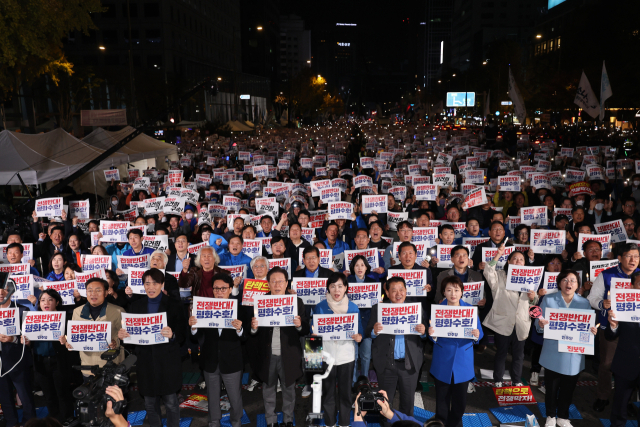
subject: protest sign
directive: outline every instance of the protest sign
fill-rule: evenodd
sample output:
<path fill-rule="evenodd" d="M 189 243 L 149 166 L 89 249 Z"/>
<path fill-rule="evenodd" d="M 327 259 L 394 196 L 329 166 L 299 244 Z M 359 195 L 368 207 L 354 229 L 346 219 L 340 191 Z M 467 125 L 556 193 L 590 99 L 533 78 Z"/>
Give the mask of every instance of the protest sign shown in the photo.
<path fill-rule="evenodd" d="M 354 211 L 354 206 L 352 203 L 342 202 L 329 202 L 327 210 L 329 214 L 329 220 L 344 219 L 348 220 L 352 220 L 352 216 Z"/>
<path fill-rule="evenodd" d="M 433 184 L 434 184 L 442 188 L 448 186 L 452 187 L 452 188 L 456 186 L 456 179 L 455 175 L 451 174 L 434 174 L 433 177 Z"/>
<path fill-rule="evenodd" d="M 71 218 L 76 217 L 80 219 L 86 219 L 90 218 L 90 206 L 89 199 L 84 200 L 69 201 L 69 217 Z"/>
<path fill-rule="evenodd" d="M 621 322 L 629 322 L 640 323 L 640 290 L 636 289 L 616 289 L 612 287 L 610 291 L 611 309 L 615 314 L 615 320 Z"/>
<path fill-rule="evenodd" d="M 243 294 L 242 305 L 254 306 L 254 297 L 260 295 L 264 295 L 270 291 L 268 281 L 264 280 L 250 279 L 245 279 L 243 286 Z"/>
<path fill-rule="evenodd" d="M 405 221 L 408 219 L 409 212 L 388 212 L 387 215 L 387 223 L 389 226 L 389 230 L 393 231 L 397 231 L 397 226 L 400 222 Z"/>
<path fill-rule="evenodd" d="M 438 244 L 436 251 L 436 258 L 438 259 L 437 268 L 453 268 L 453 263 L 451 257 L 451 251 L 456 245 L 446 245 Z M 467 245 L 464 245 L 470 252 L 471 248 Z"/>
<path fill-rule="evenodd" d="M 19 308 L 15 307 L 10 307 L 8 308 L 0 309 L 0 334 L 9 336 L 13 336 L 20 335 L 20 312 Z"/>
<path fill-rule="evenodd" d="M 347 297 L 360 308 L 370 308 L 381 301 L 381 282 L 376 282 L 374 283 L 350 283 L 348 289 Z"/>
<path fill-rule="evenodd" d="M 39 311 L 25 311 L 22 326 L 22 331 L 24 336 L 31 341 L 58 341 L 61 336 L 65 334 L 66 318 L 66 311 L 47 312 Z"/>
<path fill-rule="evenodd" d="M 326 285 L 327 279 L 301 278 L 292 278 L 291 288 L 296 292 L 297 296 L 301 298 L 305 305 L 315 305 L 326 298 Z"/>
<path fill-rule="evenodd" d="M 106 280 L 106 276 L 105 269 L 96 269 L 96 270 L 81 272 L 83 273 L 77 272 L 75 274 L 75 278 L 76 284 L 75 289 L 77 289 L 81 296 L 85 297 L 87 296 L 86 291 L 86 283 L 89 279 L 94 278 L 98 278 Z"/>
<path fill-rule="evenodd" d="M 176 215 L 180 216 L 184 210 L 186 202 L 186 199 L 181 197 L 166 197 L 163 204 L 163 213 L 169 215 Z"/>
<path fill-rule="evenodd" d="M 535 404 L 536 402 L 531 390 L 530 386 L 513 386 L 509 387 L 492 388 L 500 407 L 501 406 L 524 405 Z"/>
<path fill-rule="evenodd" d="M 611 277 L 610 282 L 610 288 L 613 289 L 630 289 L 632 288 L 631 279 L 627 279 L 617 278 Z"/>
<path fill-rule="evenodd" d="M 431 305 L 431 321 L 430 326 L 435 329 L 433 337 L 459 338 L 468 339 L 474 339 L 472 331 L 477 328 L 477 307 L 459 306 L 451 306 L 436 304 Z"/>
<path fill-rule="evenodd" d="M 16 289 L 15 293 L 12 295 L 11 300 L 14 301 L 21 299 L 27 299 L 29 295 L 34 295 L 34 276 L 30 274 L 12 274 L 8 277 L 15 282 Z"/>
<path fill-rule="evenodd" d="M 388 194 L 389 194 L 393 195 L 395 199 L 400 201 L 403 202 L 406 198 L 406 194 L 407 188 L 404 186 L 396 186 L 394 187 L 393 187 L 388 190 Z"/>
<path fill-rule="evenodd" d="M 131 267 L 132 268 L 149 269 L 149 254 L 144 255 L 128 256 L 117 256 L 117 268 L 122 270 L 126 275 Z"/>
<path fill-rule="evenodd" d="M 536 206 L 532 207 L 521 207 L 520 212 L 521 223 L 529 225 L 534 224 L 545 227 L 548 223 L 548 219 L 547 214 L 548 208 L 545 206 Z"/>
<path fill-rule="evenodd" d="M 604 171 L 603 167 L 597 164 L 589 164 L 591 165 L 586 165 L 586 169 L 587 177 L 588 175 L 590 181 L 599 180 L 603 180 L 605 179 L 604 175 Z"/>
<path fill-rule="evenodd" d="M 596 230 L 598 234 L 608 235 L 612 236 L 611 237 L 610 243 L 616 243 L 628 241 L 628 237 L 625 228 L 621 219 L 619 219 L 614 221 L 596 224 L 594 225 Z"/>
<path fill-rule="evenodd" d="M 356 250 L 344 250 L 345 258 L 345 269 L 350 271 L 351 262 L 355 256 L 360 255 L 365 257 L 372 270 L 373 270 L 379 267 L 378 260 L 378 254 L 376 248 L 370 248 L 372 249 Z M 353 270 L 350 274 L 354 274 Z"/>
<path fill-rule="evenodd" d="M 388 212 L 388 197 L 385 195 L 362 195 L 362 213 L 366 214 L 370 214 L 374 212 L 374 211 L 379 214 Z"/>
<path fill-rule="evenodd" d="M 82 261 L 82 266 L 83 272 L 93 271 L 102 269 L 107 270 L 112 270 L 112 257 L 109 255 L 85 255 Z"/>
<path fill-rule="evenodd" d="M 466 182 L 476 184 L 484 184 L 484 178 L 485 178 L 483 170 L 474 170 L 468 169 L 464 172 L 465 180 Z"/>
<path fill-rule="evenodd" d="M 442 165 L 448 167 L 452 166 L 451 165 L 453 160 L 453 156 L 448 155 L 442 152 L 439 152 L 437 156 L 435 164 L 438 165 Z"/>
<path fill-rule="evenodd" d="M 152 249 L 164 252 L 168 249 L 168 235 L 154 235 L 152 236 L 143 236 L 143 246 L 148 247 Z"/>
<path fill-rule="evenodd" d="M 572 218 L 572 209 L 570 208 L 561 208 L 555 207 L 554 210 L 555 214 L 554 221 L 555 224 L 555 217 L 557 217 L 557 215 L 566 215 L 571 222 Z"/>
<path fill-rule="evenodd" d="M 363 169 L 372 168 L 370 169 L 374 168 L 374 159 L 370 157 L 361 157 L 360 159 L 360 163 Z"/>
<path fill-rule="evenodd" d="M 521 178 L 515 175 L 507 175 L 505 176 L 499 176 L 498 179 L 499 191 L 503 191 L 520 192 L 520 188 Z"/>
<path fill-rule="evenodd" d="M 271 327 L 276 326 L 281 327 L 294 326 L 294 318 L 298 315 L 297 298 L 295 295 L 254 295 L 254 316 L 258 321 L 258 326 Z"/>
<path fill-rule="evenodd" d="M 183 177 L 183 171 L 181 170 L 169 170 L 168 173 L 168 177 L 167 181 L 170 185 L 174 185 L 181 184 Z"/>
<path fill-rule="evenodd" d="M 568 341 L 574 343 L 594 345 L 595 337 L 590 331 L 590 327 L 595 326 L 595 321 L 596 315 L 594 310 L 556 308 L 546 307 L 544 317 L 549 323 L 544 326 L 544 339 L 549 339 L 561 341 Z"/>
<path fill-rule="evenodd" d="M 268 259 L 267 263 L 267 267 L 269 271 L 274 268 L 277 267 L 283 268 L 287 273 L 288 277 L 290 278 L 292 277 L 291 264 L 291 258 L 281 258 L 277 259 Z"/>
<path fill-rule="evenodd" d="M 194 296 L 193 301 L 192 315 L 197 319 L 196 328 L 212 328 L 235 329 L 232 324 L 233 320 L 237 319 L 238 311 L 238 300 L 231 298 L 225 299 L 200 297 Z"/>
<path fill-rule="evenodd" d="M 595 346 L 587 344 L 580 344 L 563 341 L 558 341 L 558 352 L 563 353 L 571 353 L 589 355 L 594 355 Z"/>
<path fill-rule="evenodd" d="M 534 229 L 531 232 L 531 247 L 534 253 L 545 254 L 561 254 L 565 248 L 566 236 L 566 231 Z"/>
<path fill-rule="evenodd" d="M 617 266 L 619 262 L 616 258 L 613 260 L 589 261 L 590 267 L 588 274 L 587 280 L 594 282 L 595 280 L 601 272 L 607 269 Z"/>
<path fill-rule="evenodd" d="M 437 237 L 438 231 L 437 227 L 432 226 L 430 227 L 414 227 L 411 242 L 417 245 L 418 244 L 422 243 L 426 244 L 427 249 L 435 246 L 435 240 Z M 427 255 L 426 253 L 422 258 Z"/>
<path fill-rule="evenodd" d="M 19 264 L 0 264 L 0 273 L 8 273 L 16 275 L 28 274 L 30 270 L 30 263 L 21 263 Z"/>
<path fill-rule="evenodd" d="M 75 280 L 69 280 L 65 281 L 45 282 L 40 283 L 41 290 L 52 289 L 57 291 L 60 295 L 62 299 L 64 305 L 71 305 L 75 304 L 74 294 L 74 290 L 76 286 Z"/>
<path fill-rule="evenodd" d="M 327 179 L 323 180 L 315 181 L 310 182 L 312 197 L 320 197 L 322 193 L 323 190 L 331 188 L 331 180 Z"/>
<path fill-rule="evenodd" d="M 550 294 L 558 292 L 557 276 L 561 273 L 558 272 L 545 272 L 543 281 L 542 285 L 542 289 L 546 290 L 546 294 Z"/>
<path fill-rule="evenodd" d="M 438 189 L 436 185 L 432 184 L 420 184 L 414 186 L 416 200 L 420 200 L 435 201 L 438 195 L 437 191 Z"/>
<path fill-rule="evenodd" d="M 497 248 L 482 248 L 482 254 L 481 262 L 489 263 L 494 259 L 497 254 Z M 496 265 L 496 269 L 500 269 L 503 268 L 507 261 L 508 256 L 515 250 L 515 246 L 506 246 L 504 254 L 500 257 Z"/>
<path fill-rule="evenodd" d="M 130 336 L 121 341 L 126 344 L 147 345 L 152 345 L 166 343 L 170 340 L 161 334 L 162 329 L 167 326 L 166 312 L 162 312 L 153 314 L 129 314 L 121 312 L 121 323 L 122 327 Z"/>
<path fill-rule="evenodd" d="M 241 207 L 240 199 L 236 197 L 232 196 L 224 195 L 223 198 L 223 206 L 229 211 L 233 211 L 238 212 Z"/>
<path fill-rule="evenodd" d="M 469 209 L 474 207 L 483 205 L 488 203 L 485 192 L 485 188 L 481 187 L 470 192 L 465 198 L 464 203 L 466 204 L 466 208 Z"/>
<path fill-rule="evenodd" d="M 350 340 L 353 335 L 358 333 L 358 329 L 359 313 L 346 313 L 344 314 L 314 314 L 313 321 L 312 332 L 323 337 L 323 339 L 330 341 L 343 340 Z"/>
<path fill-rule="evenodd" d="M 587 241 L 591 240 L 596 241 L 600 243 L 602 247 L 602 256 L 604 257 L 610 252 L 611 246 L 611 235 L 607 234 L 600 235 L 598 234 L 589 234 L 579 233 L 578 238 L 577 251 L 584 253 L 584 245 Z"/>
<path fill-rule="evenodd" d="M 320 195 L 320 199 L 325 203 L 334 202 L 340 202 L 341 198 L 341 191 L 339 188 L 335 187 L 330 187 L 332 188 L 327 188 L 322 190 Z"/>
<path fill-rule="evenodd" d="M 166 198 L 164 197 L 158 197 L 156 198 L 144 199 L 144 208 L 146 215 L 155 215 L 163 211 L 164 202 Z"/>
<path fill-rule="evenodd" d="M 104 171 L 105 180 L 108 182 L 115 181 L 119 181 L 120 179 L 119 170 L 117 169 L 110 169 L 108 170 L 104 170 L 103 173 Z"/>
<path fill-rule="evenodd" d="M 518 292 L 524 292 L 537 291 L 542 279 L 544 272 L 544 267 L 539 267 L 521 266 L 510 264 L 508 267 L 506 282 L 506 289 Z"/>
<path fill-rule="evenodd" d="M 478 305 L 479 301 L 484 298 L 484 282 L 464 282 L 464 291 L 461 300 L 469 304 L 474 306 Z"/>
<path fill-rule="evenodd" d="M 469 258 L 471 258 L 475 252 L 475 249 L 477 246 L 490 240 L 490 238 L 488 237 L 463 237 L 462 240 L 463 245 L 468 246 L 470 247 L 470 251 Z"/>
<path fill-rule="evenodd" d="M 37 199 L 36 201 L 35 210 L 37 217 L 43 217 L 48 218 L 59 217 L 62 215 L 63 205 L 63 197 L 57 197 L 55 198 L 51 198 Z"/>
<path fill-rule="evenodd" d="M 357 188 L 366 187 L 370 187 L 374 184 L 372 178 L 366 175 L 358 175 L 360 176 L 355 176 L 353 179 L 354 187 Z"/>
<path fill-rule="evenodd" d="M 73 351 L 98 352 L 103 352 L 109 349 L 111 342 L 111 321 L 75 321 L 69 320 L 67 327 L 67 341 L 72 347 Z"/>
<path fill-rule="evenodd" d="M 248 256 L 253 259 L 257 256 L 262 256 L 262 241 L 258 239 L 244 239 L 243 245 L 242 252 Z"/>
<path fill-rule="evenodd" d="M 377 303 L 378 317 L 378 322 L 382 324 L 383 328 L 380 334 L 403 335 L 413 334 L 416 335 L 421 335 L 416 329 L 417 325 L 421 324 L 422 318 L 421 303 L 406 303 L 402 304 L 386 303 Z"/>
<path fill-rule="evenodd" d="M 128 286 L 131 287 L 134 294 L 145 295 L 146 293 L 143 282 L 143 277 L 144 273 L 149 269 L 147 268 L 136 268 L 132 267 L 128 269 Z"/>
<path fill-rule="evenodd" d="M 409 297 L 426 297 L 427 291 L 425 287 L 427 284 L 427 270 L 413 270 L 397 269 L 399 270 L 393 270 L 392 276 L 401 277 L 405 280 L 406 286 L 406 295 Z"/>

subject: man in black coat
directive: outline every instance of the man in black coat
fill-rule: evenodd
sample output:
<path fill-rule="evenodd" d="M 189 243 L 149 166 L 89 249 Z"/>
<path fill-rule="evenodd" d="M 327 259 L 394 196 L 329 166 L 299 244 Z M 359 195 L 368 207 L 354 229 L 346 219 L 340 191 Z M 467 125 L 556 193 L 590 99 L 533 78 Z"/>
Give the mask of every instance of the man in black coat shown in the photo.
<path fill-rule="evenodd" d="M 500 246 L 505 237 L 504 225 L 498 221 L 493 221 L 490 226 L 489 233 L 490 240 L 477 246 L 476 247 L 472 258 L 473 264 L 473 268 L 478 271 L 484 270 L 485 263 L 482 258 L 482 248 L 496 248 Z M 507 241 L 506 246 L 513 246 L 513 244 Z"/>
<path fill-rule="evenodd" d="M 277 427 L 276 402 L 276 387 L 280 378 L 283 404 L 282 408 L 284 424 L 288 427 L 293 427 L 295 400 L 295 381 L 302 376 L 303 351 L 300 338 L 310 333 L 309 318 L 305 313 L 303 300 L 297 297 L 297 316 L 294 317 L 293 326 L 281 327 L 272 327 L 258 326 L 258 319 L 253 316 L 251 326 L 251 342 L 254 351 L 258 353 L 256 360 L 260 362 L 255 366 L 254 371 L 263 382 L 263 397 L 267 427 Z M 286 271 L 279 267 L 275 267 L 267 274 L 270 290 L 270 295 L 286 295 L 288 280 Z"/>
<path fill-rule="evenodd" d="M 320 266 L 320 253 L 318 248 L 314 246 L 309 246 L 303 250 L 303 260 L 304 264 L 302 269 L 298 270 L 293 273 L 293 278 L 328 278 L 333 271 L 330 269 Z"/>
<path fill-rule="evenodd" d="M 56 226 L 51 231 L 49 240 L 41 233 L 40 238 L 36 243 L 34 250 L 34 257 L 36 258 L 40 257 L 42 261 L 42 276 L 45 277 L 49 274 L 49 263 L 51 258 L 56 251 L 62 252 L 66 262 L 68 259 L 64 254 L 68 253 L 67 246 L 64 242 L 64 231 L 62 226 Z"/>
<path fill-rule="evenodd" d="M 190 332 L 196 336 L 200 345 L 200 369 L 203 370 L 208 393 L 209 425 L 219 425 L 222 414 L 219 406 L 221 381 L 223 382 L 231 405 L 230 414 L 230 420 L 232 427 L 240 427 L 243 413 L 242 390 L 242 375 L 244 366 L 241 343 L 245 342 L 249 333 L 251 316 L 250 307 L 242 306 L 238 300 L 238 311 L 237 319 L 232 321 L 233 328 L 196 328 L 197 319 L 194 315 L 189 318 Z M 230 299 L 235 285 L 232 278 L 229 274 L 219 273 L 213 276 L 213 292 L 215 298 Z"/>
<path fill-rule="evenodd" d="M 414 407 L 415 388 L 419 378 L 419 374 L 423 361 L 423 342 L 426 338 L 427 322 L 428 316 L 422 315 L 421 324 L 417 325 L 416 330 L 419 335 L 410 334 L 402 335 L 381 334 L 383 327 L 378 318 L 378 306 L 373 306 L 371 312 L 371 316 L 365 331 L 365 336 L 373 338 L 371 353 L 373 364 L 379 380 L 379 388 L 386 391 L 389 402 L 393 402 L 397 387 L 399 391 L 399 412 L 412 416 Z M 406 302 L 406 284 L 403 278 L 391 278 L 386 282 L 384 303 L 402 304 Z"/>
<path fill-rule="evenodd" d="M 155 314 L 166 313 L 166 324 L 159 333 L 169 341 L 152 345 L 136 345 L 138 384 L 140 393 L 144 398 L 150 426 L 162 426 L 160 408 L 161 402 L 165 405 L 167 417 L 167 427 L 179 427 L 179 405 L 176 393 L 182 386 L 182 376 L 180 348 L 185 339 L 186 321 L 181 303 L 163 293 L 164 275 L 160 270 L 153 268 L 144 273 L 143 280 L 146 296 L 130 304 L 130 314 Z M 117 335 L 121 341 L 130 335 L 125 328 L 121 328 Z"/>
<path fill-rule="evenodd" d="M 627 422 L 627 405 L 632 393 L 640 384 L 640 350 L 640 324 L 633 322 L 617 322 L 614 313 L 610 309 L 608 325 L 604 332 L 604 338 L 610 341 L 618 340 L 617 346 L 611 366 L 611 371 L 615 377 L 615 386 L 613 404 L 610 419 L 612 427 L 624 427 Z M 633 289 L 640 289 L 640 272 L 635 272 L 630 277 Z M 640 411 L 637 411 L 638 422 L 640 420 Z"/>

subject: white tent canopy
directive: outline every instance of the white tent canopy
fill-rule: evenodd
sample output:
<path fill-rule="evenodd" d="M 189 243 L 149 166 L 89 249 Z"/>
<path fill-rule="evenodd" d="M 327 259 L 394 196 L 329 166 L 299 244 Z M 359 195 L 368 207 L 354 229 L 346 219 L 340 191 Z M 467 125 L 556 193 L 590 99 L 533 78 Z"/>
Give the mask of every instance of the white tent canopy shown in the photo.
<path fill-rule="evenodd" d="M 137 161 L 154 158 L 162 157 L 166 157 L 177 154 L 177 147 L 171 144 L 165 143 L 143 133 L 139 135 L 119 150 L 118 153 L 126 156 L 125 162 L 131 163 Z M 118 131 L 107 131 L 102 128 L 98 128 L 83 138 L 83 142 L 102 150 L 106 150 L 135 130 L 128 126 Z"/>
<path fill-rule="evenodd" d="M 62 179 L 72 174 L 103 153 L 105 149 L 93 146 L 72 136 L 59 128 L 45 134 L 27 134 L 12 132 L 7 130 L 0 132 L 0 151 L 1 155 L 0 168 L 0 185 L 21 185 L 17 176 L 18 172 L 27 185 L 35 185 Z M 96 166 L 93 170 L 102 170 L 128 161 L 126 155 L 117 153 Z"/>

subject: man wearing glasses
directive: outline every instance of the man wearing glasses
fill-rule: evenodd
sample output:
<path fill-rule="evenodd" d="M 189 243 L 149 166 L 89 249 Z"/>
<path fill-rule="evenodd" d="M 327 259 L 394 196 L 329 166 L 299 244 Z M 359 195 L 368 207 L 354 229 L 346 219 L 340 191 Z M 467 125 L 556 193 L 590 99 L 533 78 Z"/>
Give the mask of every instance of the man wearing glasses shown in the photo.
<path fill-rule="evenodd" d="M 640 262 L 640 252 L 637 245 L 632 243 L 624 243 L 619 246 L 618 265 L 602 271 L 595 280 L 588 299 L 592 307 L 597 310 L 598 316 L 598 320 L 601 329 L 606 329 L 608 322 L 608 311 L 611 307 L 610 292 L 611 279 L 615 278 L 624 279 L 629 279 L 632 274 L 639 271 L 638 266 Z M 599 339 L 600 359 L 600 364 L 598 370 L 598 380 L 597 399 L 592 408 L 597 412 L 602 412 L 609 403 L 609 398 L 611 391 L 611 379 L 612 375 L 610 369 L 617 345 L 617 340 L 610 341 L 605 339 Z"/>
<path fill-rule="evenodd" d="M 257 363 L 255 367 L 255 373 L 263 382 L 263 397 L 267 427 L 277 427 L 276 400 L 276 390 L 279 379 L 281 384 L 282 400 L 283 424 L 287 427 L 293 427 L 295 400 L 295 380 L 303 375 L 302 366 L 303 352 L 300 338 L 310 333 L 309 318 L 306 314 L 304 303 L 301 298 L 297 298 L 297 316 L 294 317 L 293 326 L 281 327 L 258 327 L 258 319 L 253 317 L 251 323 L 251 331 Z M 267 278 L 269 283 L 270 291 L 267 295 L 285 295 L 288 285 L 288 276 L 286 271 L 278 266 L 269 271 Z"/>
<path fill-rule="evenodd" d="M 582 251 L 576 251 L 571 258 L 565 265 L 568 263 L 569 268 L 582 273 L 581 282 L 582 285 L 577 292 L 579 295 L 583 296 L 586 292 L 591 290 L 593 283 L 596 279 L 589 276 L 590 270 L 590 262 L 595 261 L 600 261 L 602 258 L 602 245 L 600 242 L 593 240 L 588 240 L 583 245 Z"/>
<path fill-rule="evenodd" d="M 625 216 L 633 218 L 636 223 L 640 222 L 640 213 L 636 209 L 636 200 L 632 197 L 622 199 L 622 211 L 615 214 L 612 218 L 612 220 L 622 219 L 626 217 Z"/>

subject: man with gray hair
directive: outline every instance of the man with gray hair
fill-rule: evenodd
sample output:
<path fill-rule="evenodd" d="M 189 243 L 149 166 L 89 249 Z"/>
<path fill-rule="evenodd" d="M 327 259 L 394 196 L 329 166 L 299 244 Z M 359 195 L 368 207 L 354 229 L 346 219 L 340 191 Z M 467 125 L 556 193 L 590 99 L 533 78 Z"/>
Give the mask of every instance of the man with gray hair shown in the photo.
<path fill-rule="evenodd" d="M 266 257 L 262 256 L 254 257 L 250 263 L 251 269 L 256 280 L 265 280 L 268 272 L 268 261 Z"/>

